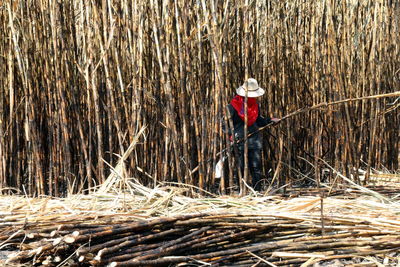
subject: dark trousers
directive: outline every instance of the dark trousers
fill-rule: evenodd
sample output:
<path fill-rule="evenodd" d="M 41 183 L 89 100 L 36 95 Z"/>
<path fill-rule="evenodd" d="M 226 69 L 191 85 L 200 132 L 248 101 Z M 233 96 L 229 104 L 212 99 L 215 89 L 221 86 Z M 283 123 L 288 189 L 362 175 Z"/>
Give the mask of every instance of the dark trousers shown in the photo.
<path fill-rule="evenodd" d="M 257 191 L 261 191 L 262 186 L 261 181 L 262 177 L 261 162 L 261 149 L 254 149 L 248 148 L 248 166 L 252 180 L 252 187 Z M 240 166 L 242 171 L 242 175 L 243 175 L 244 169 L 244 148 L 240 147 L 239 149 L 240 157 Z"/>

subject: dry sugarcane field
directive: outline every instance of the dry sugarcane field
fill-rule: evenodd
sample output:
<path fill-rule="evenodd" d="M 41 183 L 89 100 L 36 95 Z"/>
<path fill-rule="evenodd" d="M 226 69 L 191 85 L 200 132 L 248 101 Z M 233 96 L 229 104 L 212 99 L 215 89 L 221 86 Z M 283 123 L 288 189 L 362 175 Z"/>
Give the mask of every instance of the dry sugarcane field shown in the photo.
<path fill-rule="evenodd" d="M 9 266 L 341 266 L 400 266 L 400 0 L 271 0 L 90 0 L 2 0 L 0 4 L 0 265 Z"/>

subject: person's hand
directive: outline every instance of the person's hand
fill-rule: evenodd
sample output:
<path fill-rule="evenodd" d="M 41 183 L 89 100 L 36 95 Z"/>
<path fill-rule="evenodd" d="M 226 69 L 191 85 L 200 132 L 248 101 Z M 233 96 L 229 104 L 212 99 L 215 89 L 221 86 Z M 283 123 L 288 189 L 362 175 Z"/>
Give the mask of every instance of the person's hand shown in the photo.
<path fill-rule="evenodd" d="M 271 118 L 271 121 L 274 123 L 278 123 L 282 120 L 279 118 Z"/>

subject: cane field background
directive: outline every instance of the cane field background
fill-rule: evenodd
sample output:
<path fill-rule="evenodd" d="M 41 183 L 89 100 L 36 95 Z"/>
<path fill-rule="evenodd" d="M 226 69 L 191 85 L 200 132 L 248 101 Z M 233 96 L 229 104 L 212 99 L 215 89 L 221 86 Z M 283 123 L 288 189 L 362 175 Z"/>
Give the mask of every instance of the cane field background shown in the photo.
<path fill-rule="evenodd" d="M 261 112 L 267 116 L 281 117 L 305 107 L 347 99 L 398 92 L 400 81 L 400 4 L 396 1 L 248 1 L 123 1 L 3 1 L 0 6 L 0 166 L 0 185 L 3 192 L 25 192 L 30 195 L 44 195 L 63 196 L 69 190 L 73 194 L 102 184 L 141 128 L 145 128 L 131 154 L 124 162 L 125 175 L 152 187 L 161 182 L 183 183 L 207 190 L 214 184 L 213 169 L 219 158 L 218 153 L 227 147 L 227 138 L 221 129 L 226 105 L 246 77 L 255 77 L 267 93 L 261 99 Z M 307 176 L 317 181 L 328 166 L 360 183 L 358 170 L 363 169 L 367 174 L 363 182 L 368 184 L 368 175 L 373 169 L 399 171 L 399 105 L 398 94 L 391 97 L 346 102 L 339 105 L 327 105 L 289 118 L 263 135 L 264 142 L 263 157 L 264 172 L 284 185 Z M 221 191 L 229 187 L 233 180 L 226 179 Z M 233 174 L 234 165 L 231 161 L 228 176 Z M 330 180 L 336 176 L 334 172 L 328 171 Z"/>

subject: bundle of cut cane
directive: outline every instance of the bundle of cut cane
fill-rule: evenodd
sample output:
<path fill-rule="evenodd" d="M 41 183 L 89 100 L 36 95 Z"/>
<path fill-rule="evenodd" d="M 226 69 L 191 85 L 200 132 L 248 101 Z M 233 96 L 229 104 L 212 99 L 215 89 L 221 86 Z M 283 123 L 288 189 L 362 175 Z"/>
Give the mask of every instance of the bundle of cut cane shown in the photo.
<path fill-rule="evenodd" d="M 395 221 L 372 219 L 367 221 L 353 216 L 338 217 L 328 216 L 324 218 L 324 226 L 321 225 L 321 218 L 315 215 L 296 215 L 289 213 L 264 213 L 260 214 L 250 213 L 199 213 L 142 220 L 111 221 L 107 224 L 95 224 L 95 220 L 73 225 L 68 224 L 31 231 L 27 234 L 19 233 L 8 239 L 8 243 L 21 244 L 20 251 L 10 256 L 8 263 L 21 263 L 28 262 L 39 265 L 54 266 L 67 261 L 71 264 L 76 263 L 98 266 L 152 266 L 185 263 L 201 263 L 209 265 L 245 265 L 254 264 L 260 261 L 270 263 L 278 266 L 306 262 L 311 259 L 318 260 L 383 254 L 397 251 L 400 246 L 400 224 Z"/>
<path fill-rule="evenodd" d="M 308 196 L 289 198 L 280 196 L 236 197 L 223 196 L 208 198 L 204 197 L 190 198 L 181 194 L 182 189 L 162 188 L 151 189 L 131 182 L 130 192 L 106 192 L 88 195 L 75 195 L 64 199 L 5 196 L 0 198 L 0 249 L 12 251 L 7 260 L 9 264 L 22 263 L 49 266 L 73 265 L 92 266 L 154 266 L 187 264 L 219 266 L 248 266 L 254 264 L 273 266 L 281 266 L 293 264 L 309 264 L 326 260 L 384 255 L 397 257 L 400 244 L 399 204 L 394 200 L 375 193 L 369 195 L 357 194 L 350 197 L 330 197 Z"/>

